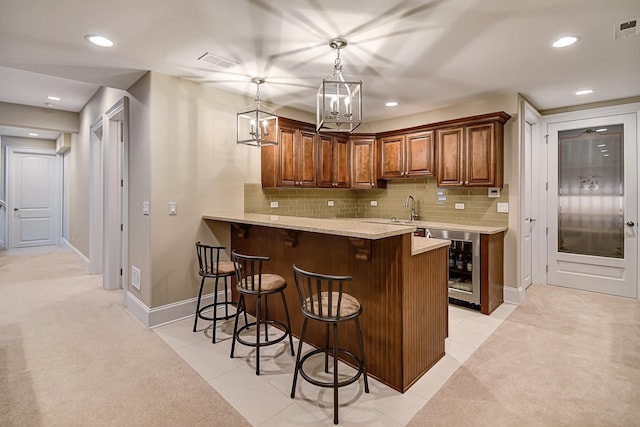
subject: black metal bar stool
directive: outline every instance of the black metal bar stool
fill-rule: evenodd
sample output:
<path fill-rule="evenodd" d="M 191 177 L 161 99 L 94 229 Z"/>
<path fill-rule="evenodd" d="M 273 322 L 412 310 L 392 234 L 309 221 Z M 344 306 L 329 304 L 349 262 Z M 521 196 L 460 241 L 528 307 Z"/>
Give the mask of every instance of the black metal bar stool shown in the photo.
<path fill-rule="evenodd" d="M 256 375 L 260 375 L 260 348 L 282 342 L 288 335 L 292 357 L 295 353 L 294 350 L 289 316 L 284 291 L 287 285 L 284 278 L 275 274 L 263 273 L 263 263 L 270 261 L 269 257 L 245 255 L 237 253 L 234 249 L 231 257 L 234 264 L 237 281 L 237 290 L 240 294 L 235 318 L 232 346 L 230 355 L 233 359 L 236 341 L 244 345 L 256 347 Z M 284 307 L 286 319 L 286 324 L 282 322 L 268 319 L 268 295 L 280 293 Z M 256 296 L 256 321 L 248 324 L 246 316 L 246 305 L 245 296 Z M 255 326 L 256 341 L 248 341 L 240 336 L 241 332 Z M 283 331 L 277 338 L 268 338 L 268 325 L 276 326 Z M 245 312 L 245 325 L 238 329 L 238 320 L 240 312 Z M 261 341 L 261 326 L 264 330 L 264 339 Z M 261 312 L 264 298 L 264 316 Z"/>
<path fill-rule="evenodd" d="M 194 323 L 193 332 L 196 332 L 197 326 L 198 318 L 208 320 L 213 322 L 212 333 L 212 342 L 215 343 L 216 337 L 216 321 L 230 319 L 235 313 L 229 315 L 229 305 L 236 306 L 230 299 L 227 278 L 231 277 L 234 273 L 234 264 L 230 261 L 220 261 L 220 252 L 226 248 L 223 246 L 215 246 L 207 245 L 197 242 L 196 245 L 196 251 L 199 264 L 199 274 L 202 278 L 198 297 Z M 206 278 L 215 279 L 213 290 L 214 303 L 201 307 L 201 301 Z M 218 284 L 221 277 L 224 281 L 224 301 L 218 301 Z M 218 314 L 218 306 L 224 306 L 225 313 L 224 316 Z M 203 313 L 212 308 L 212 315 L 208 316 Z"/>
<path fill-rule="evenodd" d="M 298 373 L 306 380 L 312 384 L 322 387 L 333 388 L 334 394 L 334 424 L 338 424 L 338 388 L 354 383 L 362 375 L 364 379 L 365 392 L 369 393 L 367 373 L 363 341 L 359 319 L 362 309 L 361 305 L 357 299 L 350 295 L 343 292 L 344 284 L 352 280 L 352 276 L 336 276 L 314 273 L 303 270 L 294 265 L 294 277 L 304 317 L 296 361 L 291 394 L 291 398 L 295 398 L 295 393 Z M 308 352 L 301 358 L 301 353 L 307 326 L 308 319 L 321 322 L 326 324 L 325 346 Z M 325 358 L 324 372 L 329 374 L 329 354 L 333 359 L 333 376 L 332 381 L 322 381 L 314 378 L 304 371 L 304 364 L 308 357 L 324 352 Z M 354 320 L 360 354 L 359 357 L 344 349 L 339 349 L 338 338 L 338 323 Z M 352 360 L 357 367 L 357 371 L 352 377 L 339 381 L 338 372 L 338 355 L 342 355 Z M 333 342 L 331 348 L 329 344 L 330 326 L 332 326 Z"/>

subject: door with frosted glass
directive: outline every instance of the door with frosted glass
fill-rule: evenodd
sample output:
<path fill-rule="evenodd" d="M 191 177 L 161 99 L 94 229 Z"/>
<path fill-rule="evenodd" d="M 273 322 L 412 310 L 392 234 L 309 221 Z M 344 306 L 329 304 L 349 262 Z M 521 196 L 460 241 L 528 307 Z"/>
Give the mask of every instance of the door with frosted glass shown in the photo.
<path fill-rule="evenodd" d="M 627 297 L 637 297 L 637 184 L 636 129 L 635 114 L 548 124 L 549 143 L 548 212 L 548 283 L 557 285 Z"/>

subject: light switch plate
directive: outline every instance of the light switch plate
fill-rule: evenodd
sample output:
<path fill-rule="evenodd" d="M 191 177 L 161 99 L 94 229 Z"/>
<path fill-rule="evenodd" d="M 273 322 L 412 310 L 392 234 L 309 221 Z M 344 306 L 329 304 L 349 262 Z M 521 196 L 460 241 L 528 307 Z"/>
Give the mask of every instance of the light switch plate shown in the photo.
<path fill-rule="evenodd" d="M 378 202 L 374 200 L 373 199 L 370 203 L 371 206 L 378 206 Z"/>
<path fill-rule="evenodd" d="M 149 215 L 150 213 L 150 206 L 149 202 L 143 202 L 142 205 L 143 205 L 142 210 L 143 215 Z"/>
<path fill-rule="evenodd" d="M 169 202 L 168 205 L 168 214 L 171 215 L 177 215 L 177 203 L 175 202 Z"/>
<path fill-rule="evenodd" d="M 279 205 L 277 201 L 274 201 L 270 202 L 270 208 L 278 208 Z"/>
<path fill-rule="evenodd" d="M 502 213 L 508 213 L 509 211 L 509 204 L 507 203 L 498 203 L 497 206 L 497 212 Z"/>
<path fill-rule="evenodd" d="M 465 207 L 464 203 L 455 203 L 455 209 L 461 210 L 465 208 Z"/>
<path fill-rule="evenodd" d="M 334 206 L 334 201 L 332 200 L 328 200 L 327 205 L 330 207 Z"/>

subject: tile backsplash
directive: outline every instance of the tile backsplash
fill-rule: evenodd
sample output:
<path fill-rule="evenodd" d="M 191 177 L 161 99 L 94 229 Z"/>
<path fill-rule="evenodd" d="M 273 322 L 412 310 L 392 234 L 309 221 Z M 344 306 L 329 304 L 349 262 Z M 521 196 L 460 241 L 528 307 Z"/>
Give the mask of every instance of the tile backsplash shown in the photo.
<path fill-rule="evenodd" d="M 248 183 L 244 184 L 244 200 L 245 212 L 321 218 L 345 218 L 364 217 L 410 219 L 410 207 L 404 207 L 409 194 L 414 197 L 418 220 L 440 222 L 461 223 L 477 225 L 508 226 L 508 213 L 497 212 L 498 203 L 509 203 L 509 188 L 507 184 L 500 190 L 500 197 L 489 199 L 487 188 L 467 189 L 451 189 L 437 188 L 435 178 L 409 179 L 388 181 L 386 189 L 364 190 L 336 189 L 316 189 L 262 188 L 260 184 Z M 464 209 L 455 209 L 456 204 L 464 204 Z M 270 207 L 272 202 L 278 202 L 278 208 Z M 329 202 L 333 202 L 333 206 L 329 206 Z M 377 203 L 372 207 L 372 201 Z"/>

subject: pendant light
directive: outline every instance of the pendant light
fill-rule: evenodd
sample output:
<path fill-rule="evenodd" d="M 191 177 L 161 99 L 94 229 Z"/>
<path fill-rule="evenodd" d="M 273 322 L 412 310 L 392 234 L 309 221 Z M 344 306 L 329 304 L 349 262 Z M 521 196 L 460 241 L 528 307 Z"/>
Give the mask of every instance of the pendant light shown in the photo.
<path fill-rule="evenodd" d="M 362 123 L 362 81 L 356 80 L 342 74 L 342 68 L 340 56 L 340 50 L 347 46 L 347 41 L 343 38 L 334 38 L 329 42 L 330 47 L 337 51 L 333 74 L 323 79 L 317 94 L 317 114 L 316 127 L 319 132 L 352 132 Z"/>
<path fill-rule="evenodd" d="M 253 78 L 251 81 L 257 85 L 255 103 L 244 108 L 237 114 L 237 144 L 249 145 L 257 147 L 277 145 L 277 138 L 278 118 L 274 111 L 263 104 L 260 99 L 260 85 L 266 81 L 262 78 Z"/>

